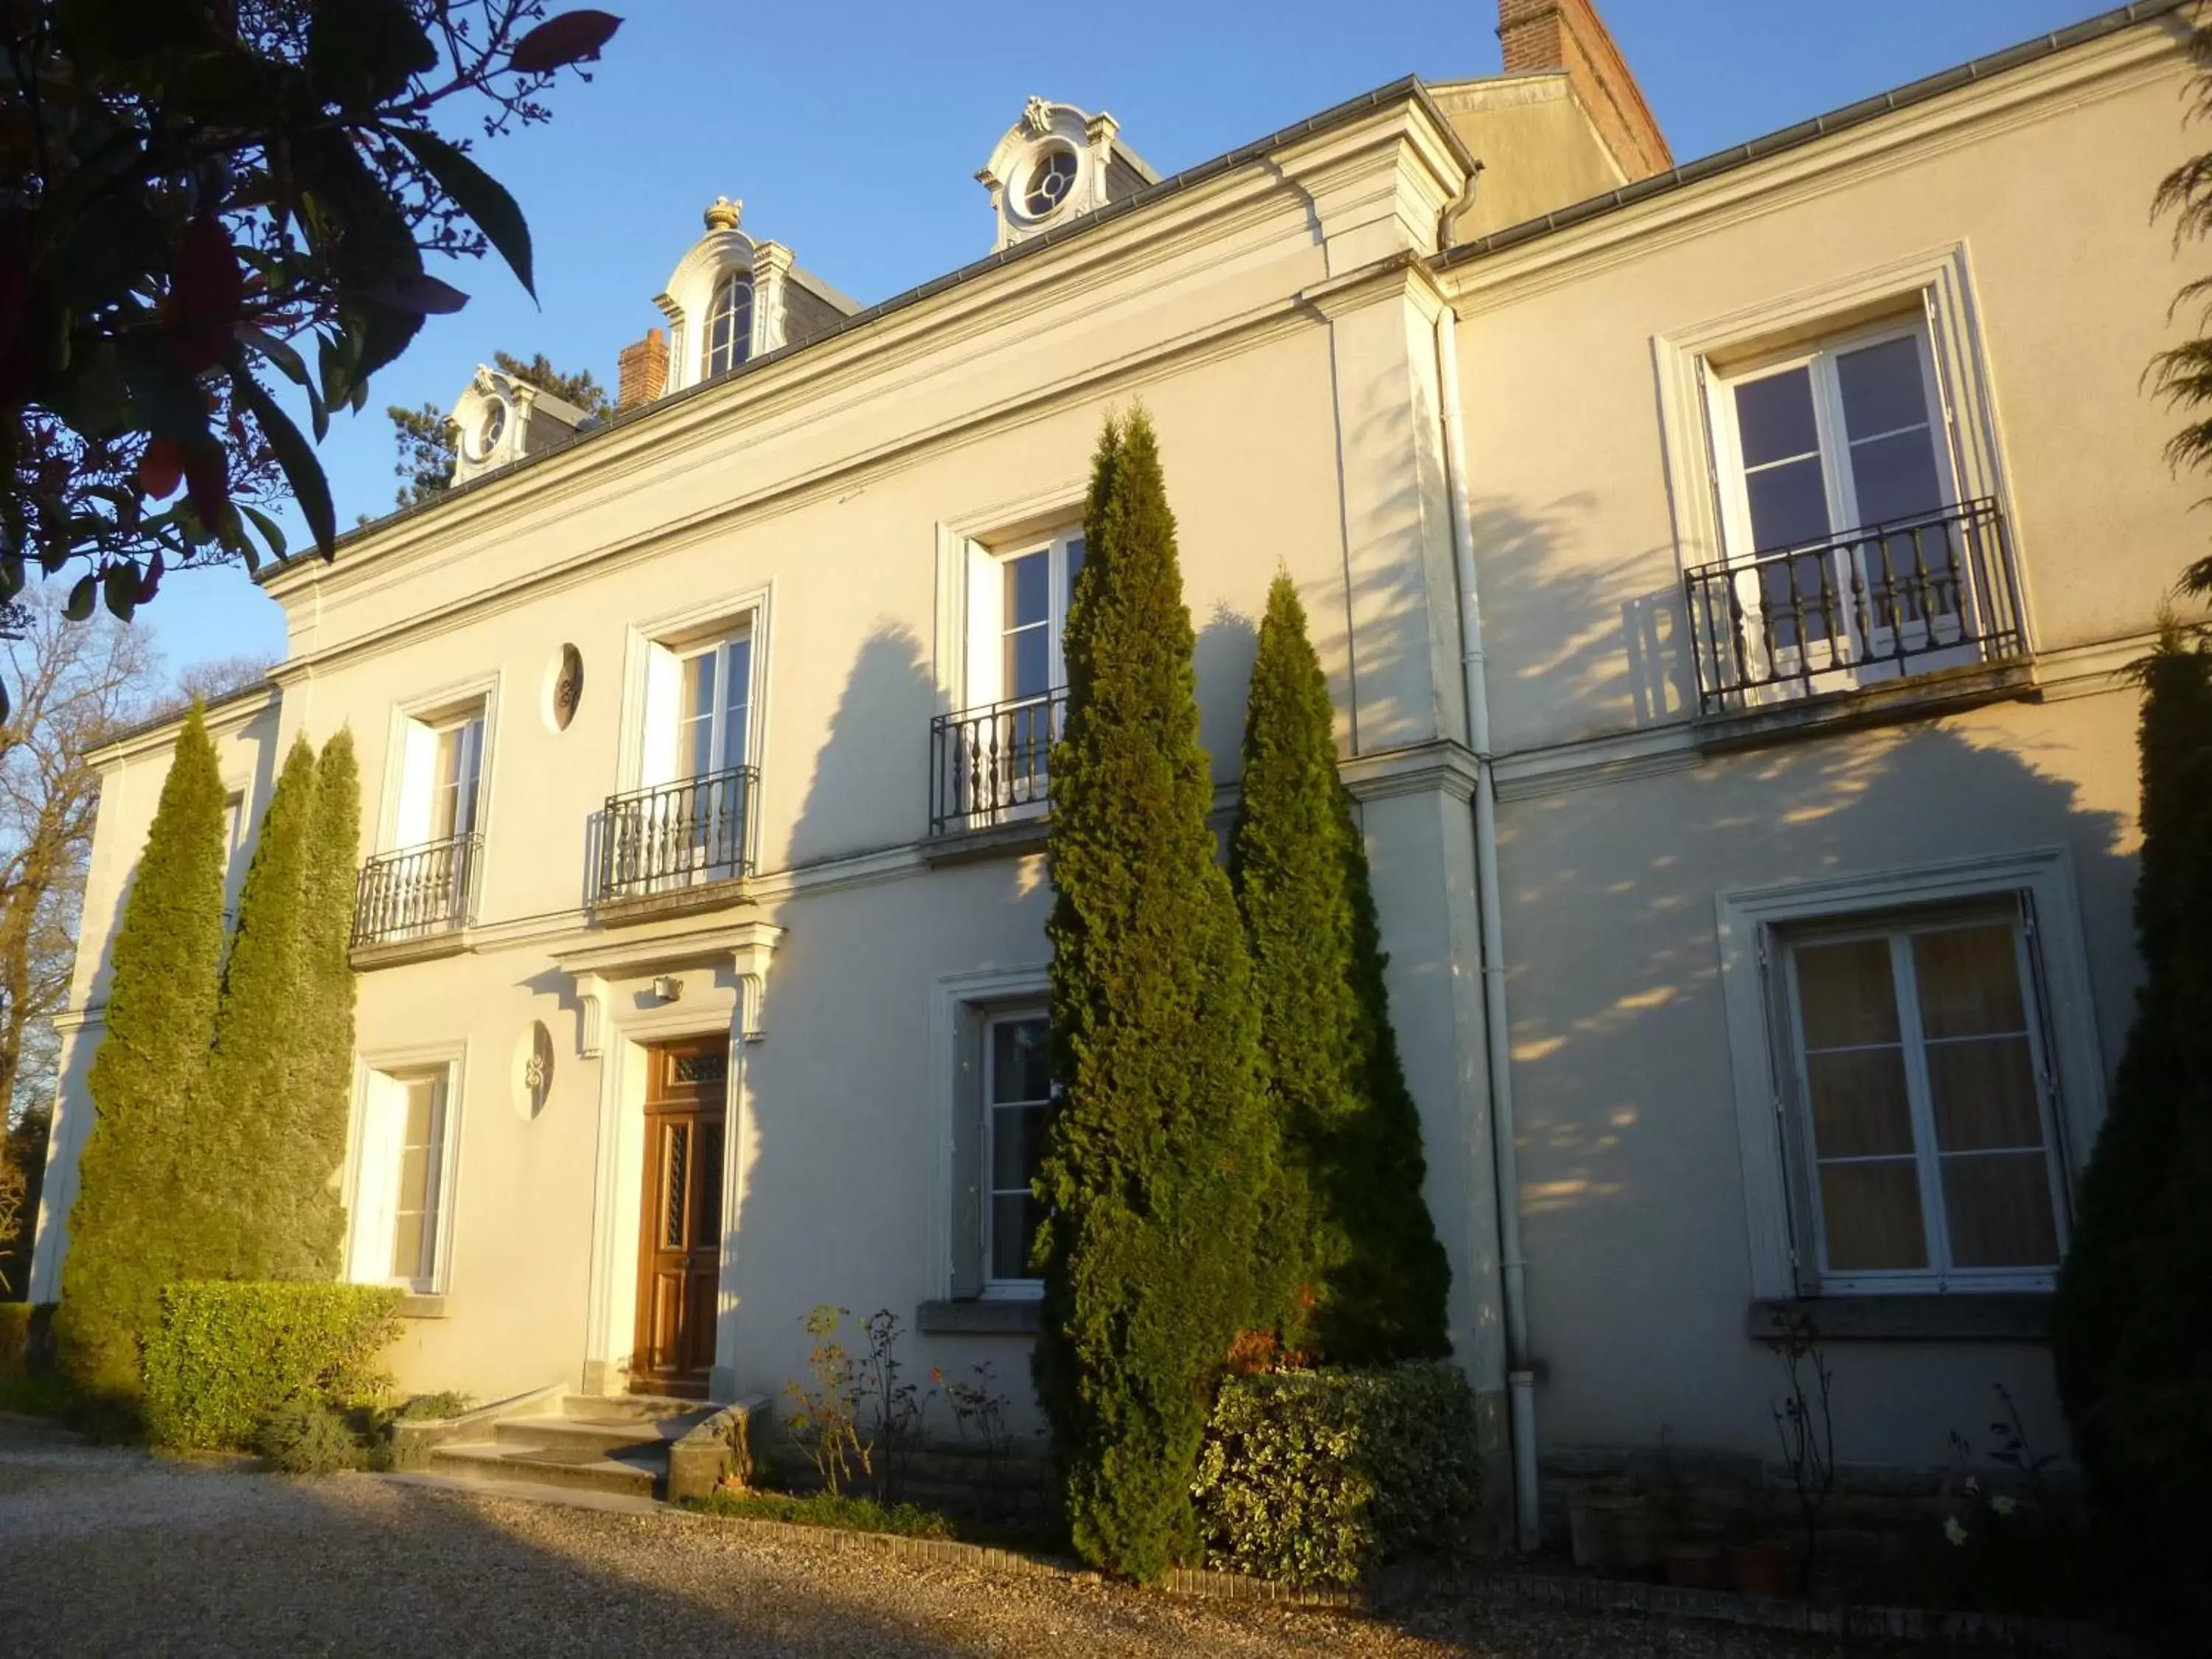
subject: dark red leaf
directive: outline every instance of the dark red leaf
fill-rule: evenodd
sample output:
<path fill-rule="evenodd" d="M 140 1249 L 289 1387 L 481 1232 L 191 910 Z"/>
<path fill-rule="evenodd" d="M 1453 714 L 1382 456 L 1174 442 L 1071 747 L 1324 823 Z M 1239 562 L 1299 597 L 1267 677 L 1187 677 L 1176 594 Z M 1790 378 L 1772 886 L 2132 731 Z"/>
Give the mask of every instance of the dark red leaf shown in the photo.
<path fill-rule="evenodd" d="M 516 45 L 512 56 L 512 68 L 526 73 L 547 73 L 574 63 L 598 58 L 601 49 L 621 25 L 622 19 L 598 10 L 578 10 L 556 15 L 529 31 Z"/>
<path fill-rule="evenodd" d="M 212 531 L 217 529 L 228 516 L 230 502 L 228 454 L 219 444 L 192 445 L 185 453 L 184 465 L 188 501 L 202 524 Z"/>
<path fill-rule="evenodd" d="M 193 327 L 219 327 L 227 332 L 236 321 L 244 295 L 244 274 L 224 225 L 212 215 L 203 215 L 189 222 L 179 252 L 172 294 L 177 321 Z"/>
<path fill-rule="evenodd" d="M 157 438 L 148 442 L 138 465 L 138 483 L 148 495 L 156 500 L 165 499 L 175 491 L 183 479 L 185 463 L 184 446 L 173 441 Z"/>

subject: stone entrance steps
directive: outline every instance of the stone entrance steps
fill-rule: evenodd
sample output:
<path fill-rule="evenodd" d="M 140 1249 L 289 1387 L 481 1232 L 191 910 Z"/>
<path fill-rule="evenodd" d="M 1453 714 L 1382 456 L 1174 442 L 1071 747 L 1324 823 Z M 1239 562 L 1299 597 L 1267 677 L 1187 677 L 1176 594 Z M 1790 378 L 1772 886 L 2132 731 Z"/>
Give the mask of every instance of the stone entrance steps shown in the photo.
<path fill-rule="evenodd" d="M 666 1496 L 670 1445 L 714 1414 L 714 1408 L 690 1401 L 637 1396 L 601 1398 L 567 1394 L 471 1426 L 473 1437 L 447 1440 L 433 1447 L 425 1473 L 476 1485 L 578 1491 L 636 1500 L 653 1500 Z"/>

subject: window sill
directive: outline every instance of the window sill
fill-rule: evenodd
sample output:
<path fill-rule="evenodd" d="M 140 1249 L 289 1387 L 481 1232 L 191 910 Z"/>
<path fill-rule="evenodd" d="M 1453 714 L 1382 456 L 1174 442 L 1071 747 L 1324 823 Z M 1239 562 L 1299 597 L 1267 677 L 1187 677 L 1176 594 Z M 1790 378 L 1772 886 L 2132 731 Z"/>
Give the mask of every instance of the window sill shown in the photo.
<path fill-rule="evenodd" d="M 472 948 L 472 935 L 467 928 L 455 928 L 434 933 L 351 947 L 349 955 L 349 964 L 358 971 L 465 953 Z"/>
<path fill-rule="evenodd" d="M 915 1328 L 924 1334 L 988 1334 L 1034 1335 L 1041 1328 L 1041 1300 L 1035 1298 L 929 1300 L 918 1305 Z"/>
<path fill-rule="evenodd" d="M 1048 831 L 1048 819 L 1043 812 L 1014 821 L 974 830 L 951 830 L 932 836 L 923 842 L 923 857 L 931 865 L 948 865 L 1030 854 L 1044 850 Z"/>
<path fill-rule="evenodd" d="M 447 1298 L 443 1294 L 409 1292 L 403 1296 L 398 1310 L 398 1316 L 404 1319 L 442 1319 L 447 1317 Z"/>
<path fill-rule="evenodd" d="M 1747 1312 L 1746 1334 L 1754 1340 L 1773 1341 L 1782 1322 L 1808 1320 L 1820 1340 L 1972 1341 L 2041 1343 L 2048 1340 L 2052 1297 L 2050 1293 L 1995 1291 L 1811 1297 L 1753 1301 Z"/>
<path fill-rule="evenodd" d="M 1708 751 L 1747 749 L 1788 740 L 1806 732 L 1845 730 L 1917 720 L 2002 701 L 2032 699 L 2039 693 L 2033 664 L 2023 658 L 2001 663 L 1972 665 L 1881 682 L 1863 688 L 1837 691 L 1698 717 L 1692 725 L 1698 747 Z"/>

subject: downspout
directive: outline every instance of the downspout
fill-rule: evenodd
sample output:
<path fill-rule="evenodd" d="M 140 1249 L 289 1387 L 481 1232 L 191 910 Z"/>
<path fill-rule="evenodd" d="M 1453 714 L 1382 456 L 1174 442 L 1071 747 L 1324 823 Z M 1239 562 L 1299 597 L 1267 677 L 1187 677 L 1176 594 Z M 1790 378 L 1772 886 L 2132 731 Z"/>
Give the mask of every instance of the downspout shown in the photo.
<path fill-rule="evenodd" d="M 1526 1265 L 1520 1238 L 1516 1123 L 1511 1094 L 1510 1037 L 1497 851 L 1496 793 L 1456 349 L 1455 311 L 1448 302 L 1441 307 L 1436 327 L 1444 453 L 1462 642 L 1462 665 L 1469 745 L 1478 765 L 1474 804 L 1486 1052 L 1507 1352 L 1516 1543 L 1525 1553 L 1539 1543 L 1539 1493 L 1533 1369 L 1530 1358 L 1526 1297 Z M 1472 197 L 1473 179 L 1462 203 Z"/>

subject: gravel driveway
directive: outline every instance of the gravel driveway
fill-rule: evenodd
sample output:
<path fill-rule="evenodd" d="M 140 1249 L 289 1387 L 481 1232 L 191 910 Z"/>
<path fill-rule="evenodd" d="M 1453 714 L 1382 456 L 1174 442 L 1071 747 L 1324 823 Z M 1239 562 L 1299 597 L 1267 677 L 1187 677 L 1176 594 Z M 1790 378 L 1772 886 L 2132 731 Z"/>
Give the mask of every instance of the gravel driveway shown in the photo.
<path fill-rule="evenodd" d="M 1170 1597 L 1073 1577 L 1004 1577 L 977 1569 L 861 1555 L 695 1516 L 599 1513 L 354 1476 L 306 1482 L 159 1461 L 136 1451 L 91 1447 L 0 1422 L 0 1651 L 15 1659 L 49 1655 L 449 1655 L 793 1656 L 1127 1654 L 1180 1659 L 1196 1655 L 1482 1656 L 1568 1659 L 1568 1656 L 1804 1656 L 1832 1650 L 1790 1638 L 1625 1619 L 1434 1604 L 1386 1622 Z"/>

